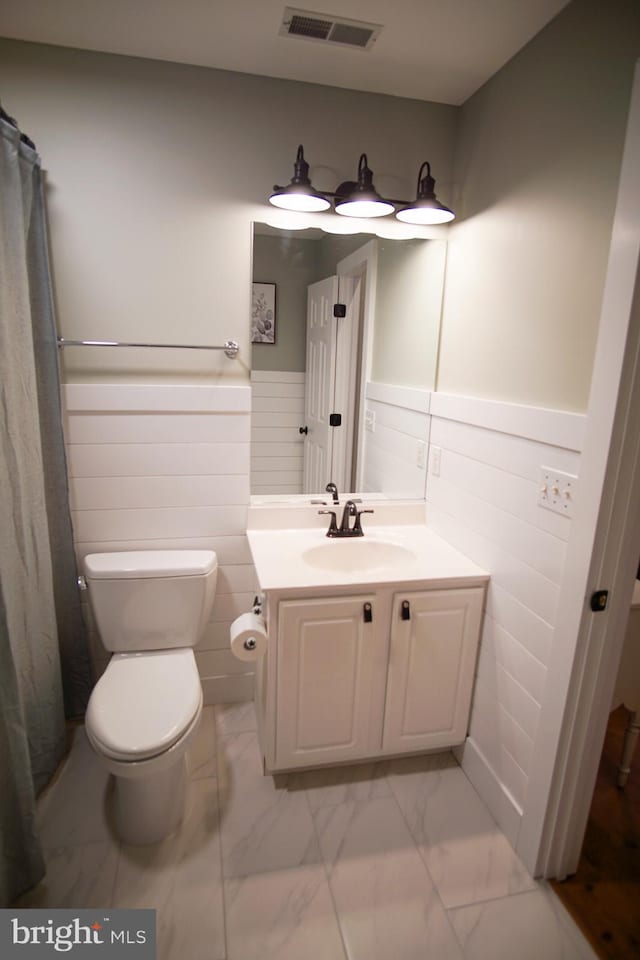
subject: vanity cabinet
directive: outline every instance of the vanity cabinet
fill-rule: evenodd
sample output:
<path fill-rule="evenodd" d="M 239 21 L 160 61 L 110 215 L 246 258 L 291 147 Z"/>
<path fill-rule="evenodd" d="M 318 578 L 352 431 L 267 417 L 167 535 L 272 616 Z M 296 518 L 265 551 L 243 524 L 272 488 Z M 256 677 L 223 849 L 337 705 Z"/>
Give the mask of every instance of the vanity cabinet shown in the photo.
<path fill-rule="evenodd" d="M 258 672 L 258 704 L 264 725 L 273 736 L 262 738 L 266 770 L 276 771 L 443 748 L 463 742 L 467 729 L 484 594 L 484 586 L 466 588 L 399 591 L 391 587 L 378 587 L 374 592 L 293 598 L 278 596 L 269 598 L 270 632 L 275 640 L 267 661 Z"/>

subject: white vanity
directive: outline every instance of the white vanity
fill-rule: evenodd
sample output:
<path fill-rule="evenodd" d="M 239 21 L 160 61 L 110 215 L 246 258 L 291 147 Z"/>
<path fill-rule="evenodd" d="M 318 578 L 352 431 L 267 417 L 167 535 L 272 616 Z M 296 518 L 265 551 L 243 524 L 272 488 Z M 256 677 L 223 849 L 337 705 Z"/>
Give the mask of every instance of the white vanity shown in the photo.
<path fill-rule="evenodd" d="M 267 773 L 441 749 L 463 742 L 467 730 L 485 590 L 489 575 L 428 529 L 424 522 L 425 504 L 373 504 L 375 515 L 363 517 L 364 536 L 356 539 L 327 539 L 325 518 L 317 516 L 317 507 L 250 508 L 247 534 L 262 594 L 268 631 L 267 653 L 257 663 L 256 700 L 261 747 Z"/>

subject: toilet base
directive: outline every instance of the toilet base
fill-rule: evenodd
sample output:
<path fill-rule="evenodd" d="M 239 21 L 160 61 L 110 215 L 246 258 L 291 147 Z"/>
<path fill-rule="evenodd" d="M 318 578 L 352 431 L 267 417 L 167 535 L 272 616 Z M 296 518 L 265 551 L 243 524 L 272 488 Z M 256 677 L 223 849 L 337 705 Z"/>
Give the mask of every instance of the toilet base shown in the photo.
<path fill-rule="evenodd" d="M 113 797 L 113 810 L 117 834 L 125 843 L 147 845 L 161 841 L 178 829 L 182 821 L 185 808 L 186 780 L 186 759 L 183 753 L 173 765 L 141 778 L 134 778 L 115 776 L 115 787 Z"/>

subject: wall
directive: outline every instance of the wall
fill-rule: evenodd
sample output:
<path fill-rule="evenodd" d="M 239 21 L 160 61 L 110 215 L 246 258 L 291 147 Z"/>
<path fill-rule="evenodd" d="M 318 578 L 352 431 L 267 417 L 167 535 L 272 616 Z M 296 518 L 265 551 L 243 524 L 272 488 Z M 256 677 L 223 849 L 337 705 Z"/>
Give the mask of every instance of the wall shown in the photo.
<path fill-rule="evenodd" d="M 431 399 L 431 473 L 427 487 L 429 526 L 491 574 L 487 597 L 468 740 L 461 755 L 463 767 L 513 844 L 517 843 L 522 816 L 526 808 L 531 767 L 553 646 L 558 598 L 563 577 L 567 541 L 571 533 L 571 519 L 537 506 L 541 465 L 578 475 L 585 419 L 582 415 L 435 393 Z M 439 454 L 438 476 L 434 475 L 433 454 Z"/>
<path fill-rule="evenodd" d="M 567 579 L 565 556 L 575 534 L 571 521 L 553 517 L 536 505 L 539 467 L 547 465 L 579 473 L 583 412 L 587 406 L 634 63 L 640 52 L 640 6 L 621 0 L 604 7 L 593 0 L 575 0 L 462 107 L 455 162 L 457 224 L 450 229 L 437 390 L 432 399 L 432 444 L 441 448 L 440 477 L 429 476 L 427 491 L 429 524 L 491 574 L 469 739 L 461 754 L 462 766 L 531 870 L 536 860 L 521 845 L 533 808 L 533 759 L 556 747 L 545 738 L 542 720 L 552 686 L 548 671 L 562 645 L 576 639 L 556 634 L 559 597 Z"/>
<path fill-rule="evenodd" d="M 451 229 L 438 381 L 438 390 L 574 411 L 586 411 L 634 61 L 640 54 L 640 7 L 635 0 L 618 0 L 605 6 L 598 0 L 575 0 L 462 107 L 456 149 L 454 206 L 461 221 Z"/>
<path fill-rule="evenodd" d="M 393 196 L 410 195 L 420 163 L 428 156 L 439 176 L 445 196 L 452 157 L 456 107 L 260 77 L 4 40 L 0 42 L 0 84 L 4 105 L 36 142 L 48 172 L 53 261 L 60 331 L 65 337 L 174 341 L 217 344 L 234 337 L 241 345 L 240 360 L 231 362 L 216 354 L 132 352 L 72 350 L 65 354 L 66 379 L 153 378 L 162 382 L 204 378 L 246 383 L 249 375 L 250 220 L 264 220 L 272 184 L 290 179 L 298 143 L 303 143 L 314 183 L 329 190 L 355 174 L 359 154 L 366 149 L 380 191 Z"/>

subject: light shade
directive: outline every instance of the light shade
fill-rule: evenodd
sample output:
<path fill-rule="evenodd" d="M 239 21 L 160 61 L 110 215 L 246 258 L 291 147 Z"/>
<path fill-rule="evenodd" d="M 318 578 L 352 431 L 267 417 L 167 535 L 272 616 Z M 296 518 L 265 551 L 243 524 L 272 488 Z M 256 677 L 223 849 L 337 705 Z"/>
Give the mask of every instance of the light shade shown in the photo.
<path fill-rule="evenodd" d="M 290 183 L 287 187 L 274 186 L 274 192 L 269 198 L 269 202 L 279 208 L 292 211 L 307 212 L 319 212 L 330 208 L 330 203 L 328 199 L 313 188 L 309 178 L 309 167 L 304 158 L 303 146 L 299 145 L 294 166 L 294 175 Z"/>
<path fill-rule="evenodd" d="M 437 200 L 435 193 L 435 181 L 431 174 L 429 162 L 423 162 L 418 175 L 416 200 L 397 211 L 396 218 L 401 221 L 412 224 L 441 224 L 449 222 L 455 218 L 454 212 Z"/>
<path fill-rule="evenodd" d="M 394 212 L 395 206 L 389 201 L 383 199 L 374 188 L 372 180 L 373 175 L 368 166 L 366 154 L 362 153 L 359 162 L 357 183 L 349 181 L 342 183 L 336 192 L 335 212 L 343 216 L 365 218 L 374 218 L 388 215 Z"/>

